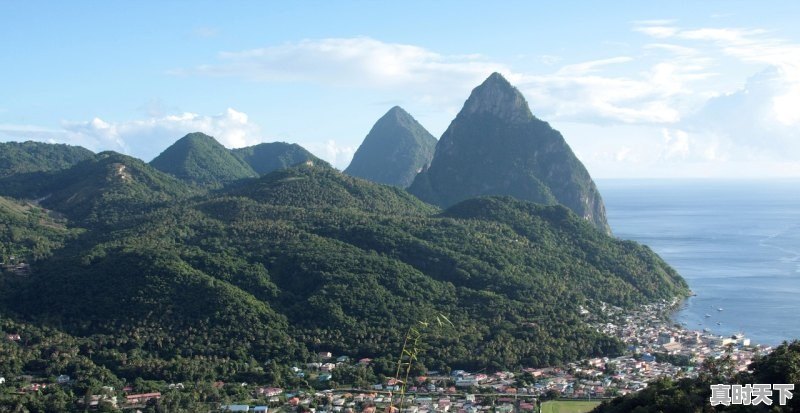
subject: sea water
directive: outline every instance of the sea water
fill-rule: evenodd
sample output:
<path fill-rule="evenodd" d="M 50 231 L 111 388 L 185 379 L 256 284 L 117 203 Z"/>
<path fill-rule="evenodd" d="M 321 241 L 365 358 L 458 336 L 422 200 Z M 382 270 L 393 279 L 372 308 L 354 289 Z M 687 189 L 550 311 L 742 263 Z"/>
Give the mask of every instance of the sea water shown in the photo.
<path fill-rule="evenodd" d="M 707 329 L 722 336 L 743 333 L 755 343 L 775 345 L 785 340 L 800 339 L 800 181 L 778 180 L 770 181 L 660 180 L 600 180 L 598 186 L 606 205 L 608 220 L 616 238 L 633 240 L 648 245 L 683 276 L 696 296 L 688 298 L 673 319 L 691 329 Z"/>

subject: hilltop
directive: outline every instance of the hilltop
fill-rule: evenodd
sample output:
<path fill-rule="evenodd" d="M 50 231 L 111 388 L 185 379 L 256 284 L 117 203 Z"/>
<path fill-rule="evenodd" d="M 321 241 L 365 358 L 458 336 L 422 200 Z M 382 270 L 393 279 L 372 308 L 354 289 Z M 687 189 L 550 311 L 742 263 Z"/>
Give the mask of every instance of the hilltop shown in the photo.
<path fill-rule="evenodd" d="M 196 131 L 187 135 L 177 141 L 150 162 L 151 166 L 161 171 L 172 175 L 185 182 L 202 187 L 217 188 L 234 181 L 241 179 L 259 176 L 247 163 L 235 156 L 227 149 L 212 137 Z"/>

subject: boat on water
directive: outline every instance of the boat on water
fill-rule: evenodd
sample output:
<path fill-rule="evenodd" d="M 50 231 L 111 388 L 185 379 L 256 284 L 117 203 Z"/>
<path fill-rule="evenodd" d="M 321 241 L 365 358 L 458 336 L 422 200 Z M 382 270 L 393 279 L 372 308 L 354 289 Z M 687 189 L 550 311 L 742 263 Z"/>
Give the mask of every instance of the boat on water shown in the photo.
<path fill-rule="evenodd" d="M 721 312 L 722 310 L 723 312 L 723 307 L 722 309 L 721 307 L 716 310 Z"/>
<path fill-rule="evenodd" d="M 709 314 L 705 314 L 705 318 L 709 318 L 712 316 Z"/>

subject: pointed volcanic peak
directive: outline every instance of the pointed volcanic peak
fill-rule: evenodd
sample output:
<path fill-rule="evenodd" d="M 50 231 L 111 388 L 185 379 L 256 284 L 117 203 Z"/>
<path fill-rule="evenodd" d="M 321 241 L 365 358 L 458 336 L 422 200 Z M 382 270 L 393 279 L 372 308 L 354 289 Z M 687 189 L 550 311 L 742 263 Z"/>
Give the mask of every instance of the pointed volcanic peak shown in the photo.
<path fill-rule="evenodd" d="M 605 214 L 605 207 L 596 186 L 585 167 L 574 154 L 560 133 L 545 122 L 533 116 L 522 94 L 498 73 L 494 73 L 474 90 L 462 109 L 439 140 L 434 157 L 429 168 L 416 177 L 409 191 L 425 201 L 444 207 L 448 207 L 468 198 L 490 195 L 507 195 L 520 199 L 549 205 L 562 204 L 603 232 L 610 233 Z"/>
<path fill-rule="evenodd" d="M 241 179 L 259 176 L 248 164 L 232 154 L 231 152 L 212 137 L 196 131 L 187 135 L 180 139 L 151 161 L 150 165 L 161 171 L 174 176 L 181 180 L 197 186 L 209 188 L 218 188 L 226 184 Z"/>
<path fill-rule="evenodd" d="M 232 149 L 231 153 L 249 165 L 258 174 L 263 175 L 281 169 L 285 169 L 290 167 L 310 160 L 318 163 L 321 160 L 300 145 L 283 142 L 273 142 L 271 143 L 262 143 L 252 146 L 241 148 Z"/>
<path fill-rule="evenodd" d="M 415 176 L 430 163 L 437 143 L 436 139 L 407 112 L 398 106 L 395 106 L 376 122 L 354 155 L 353 160 L 344 172 L 350 175 L 363 178 L 374 182 L 406 188 L 413 182 Z"/>
<path fill-rule="evenodd" d="M 41 199 L 41 206 L 63 213 L 71 219 L 89 225 L 101 223 L 112 223 L 138 212 L 144 212 L 156 206 L 166 204 L 193 194 L 192 190 L 184 183 L 171 176 L 157 170 L 139 159 L 113 152 L 101 152 L 91 159 L 79 163 L 69 169 L 50 175 L 44 184 L 39 187 L 35 193 L 30 193 L 28 197 Z"/>
<path fill-rule="evenodd" d="M 485 115 L 512 123 L 530 122 L 534 118 L 523 95 L 501 75 L 495 72 L 490 75 L 484 82 L 473 90 L 459 115 L 470 116 L 481 116 Z"/>
<path fill-rule="evenodd" d="M 354 209 L 369 213 L 387 213 L 403 215 L 414 214 L 429 214 L 435 212 L 435 208 L 422 202 L 411 194 L 399 188 L 378 184 L 346 175 L 324 162 L 308 161 L 304 164 L 273 172 L 247 184 L 228 190 L 227 195 L 247 197 L 261 203 L 307 209 Z"/>

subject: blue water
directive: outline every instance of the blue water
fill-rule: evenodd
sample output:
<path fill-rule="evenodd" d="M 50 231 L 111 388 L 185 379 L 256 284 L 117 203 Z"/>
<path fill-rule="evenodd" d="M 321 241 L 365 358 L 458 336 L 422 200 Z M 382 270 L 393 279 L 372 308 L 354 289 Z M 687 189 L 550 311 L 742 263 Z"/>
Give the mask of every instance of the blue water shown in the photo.
<path fill-rule="evenodd" d="M 689 298 L 674 320 L 696 330 L 707 328 L 716 333 L 726 335 L 741 332 L 758 344 L 776 345 L 785 340 L 800 339 L 800 181 L 753 181 L 659 180 L 653 181 L 605 180 L 597 183 L 605 202 L 609 222 L 616 237 L 638 241 L 649 246 L 686 279 L 691 289 L 697 296 Z"/>

